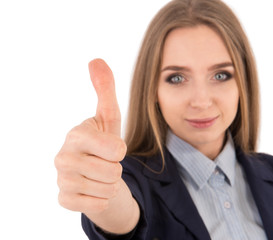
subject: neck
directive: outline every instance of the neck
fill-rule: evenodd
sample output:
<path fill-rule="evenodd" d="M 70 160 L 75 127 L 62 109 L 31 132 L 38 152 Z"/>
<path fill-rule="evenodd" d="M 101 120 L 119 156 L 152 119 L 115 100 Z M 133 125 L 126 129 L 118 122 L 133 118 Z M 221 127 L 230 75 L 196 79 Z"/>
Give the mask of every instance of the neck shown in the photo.
<path fill-rule="evenodd" d="M 216 157 L 220 154 L 224 147 L 226 143 L 227 139 L 227 134 L 225 134 L 223 138 L 220 138 L 212 142 L 195 145 L 192 146 L 196 148 L 196 149 L 202 153 L 207 157 L 213 161 L 214 161 Z"/>

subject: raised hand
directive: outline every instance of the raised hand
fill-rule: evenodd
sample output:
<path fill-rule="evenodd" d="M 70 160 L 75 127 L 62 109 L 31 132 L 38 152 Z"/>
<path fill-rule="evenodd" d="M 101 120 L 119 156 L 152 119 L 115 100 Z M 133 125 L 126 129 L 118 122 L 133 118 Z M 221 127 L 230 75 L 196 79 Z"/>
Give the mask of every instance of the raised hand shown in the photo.
<path fill-rule="evenodd" d="M 122 167 L 120 163 L 126 155 L 126 143 L 120 138 L 121 119 L 119 107 L 117 101 L 115 90 L 114 78 L 111 70 L 102 59 L 96 59 L 89 63 L 90 76 L 98 97 L 98 102 L 96 116 L 86 120 L 80 125 L 75 127 L 68 133 L 64 144 L 55 159 L 55 165 L 58 171 L 59 201 L 62 206 L 68 209 L 81 212 L 87 215 L 92 221 L 103 229 L 110 232 L 117 233 L 125 233 L 133 229 L 137 223 L 139 216 L 139 209 L 127 186 L 121 177 L 122 171 Z M 119 222 L 114 216 L 118 216 Z"/>

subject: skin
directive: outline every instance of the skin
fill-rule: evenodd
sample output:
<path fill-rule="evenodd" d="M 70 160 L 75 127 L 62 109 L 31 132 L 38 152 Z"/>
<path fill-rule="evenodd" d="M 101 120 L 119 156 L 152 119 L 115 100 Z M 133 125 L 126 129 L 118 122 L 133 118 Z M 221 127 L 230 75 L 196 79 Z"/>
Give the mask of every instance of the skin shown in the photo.
<path fill-rule="evenodd" d="M 168 36 L 164 45 L 162 69 L 159 81 L 158 92 L 158 102 L 164 118 L 173 133 L 193 146 L 212 160 L 217 157 L 223 146 L 226 131 L 233 121 L 237 112 L 239 100 L 239 94 L 238 89 L 234 75 L 234 68 L 228 52 L 222 40 L 215 31 L 203 24 L 193 28 L 180 28 L 172 31 Z M 211 118 L 216 120 L 208 122 Z"/>

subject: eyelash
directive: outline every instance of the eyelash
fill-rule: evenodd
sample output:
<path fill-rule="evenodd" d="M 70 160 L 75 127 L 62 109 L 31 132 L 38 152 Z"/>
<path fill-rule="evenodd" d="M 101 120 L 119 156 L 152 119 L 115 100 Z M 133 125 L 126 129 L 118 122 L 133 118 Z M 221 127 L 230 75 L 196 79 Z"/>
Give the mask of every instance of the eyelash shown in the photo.
<path fill-rule="evenodd" d="M 217 73 L 214 75 L 214 79 L 216 76 L 217 75 L 223 74 L 226 75 L 225 79 L 215 79 L 217 81 L 223 82 L 227 81 L 233 77 L 234 76 L 230 73 L 226 71 L 222 71 L 222 72 Z"/>
<path fill-rule="evenodd" d="M 179 84 L 183 82 L 184 80 L 185 82 L 185 79 L 183 75 L 181 74 L 176 73 L 174 74 L 173 74 L 168 77 L 167 76 L 166 82 L 170 83 L 171 84 Z M 176 78 L 179 77 L 183 78 L 183 81 L 179 82 L 175 82 L 171 79 Z"/>
<path fill-rule="evenodd" d="M 180 73 L 176 73 L 171 75 L 166 78 L 166 82 L 170 83 L 171 84 L 178 85 L 176 84 L 181 84 L 185 81 L 185 77 L 181 74 Z M 233 76 L 232 74 L 226 71 L 222 71 L 217 73 L 216 73 L 213 78 L 214 79 L 217 81 L 222 82 L 224 82 L 230 80 Z M 220 75 L 225 75 L 225 78 L 223 79 L 216 79 L 216 76 L 222 74 Z M 179 77 L 180 79 L 180 80 L 178 83 L 177 81 L 175 82 L 171 79 Z M 182 77 L 182 81 L 181 79 Z"/>

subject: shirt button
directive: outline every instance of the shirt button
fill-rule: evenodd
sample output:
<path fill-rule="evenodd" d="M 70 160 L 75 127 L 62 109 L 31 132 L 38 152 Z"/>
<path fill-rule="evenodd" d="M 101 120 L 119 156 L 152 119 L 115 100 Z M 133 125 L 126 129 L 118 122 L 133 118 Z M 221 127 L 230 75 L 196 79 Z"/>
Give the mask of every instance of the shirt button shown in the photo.
<path fill-rule="evenodd" d="M 227 202 L 224 202 L 224 206 L 226 209 L 230 209 L 231 207 L 231 203 L 229 201 L 225 201 Z"/>

